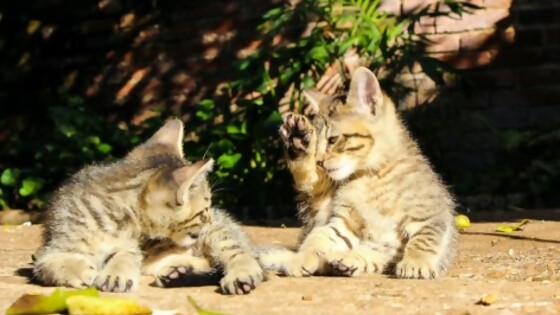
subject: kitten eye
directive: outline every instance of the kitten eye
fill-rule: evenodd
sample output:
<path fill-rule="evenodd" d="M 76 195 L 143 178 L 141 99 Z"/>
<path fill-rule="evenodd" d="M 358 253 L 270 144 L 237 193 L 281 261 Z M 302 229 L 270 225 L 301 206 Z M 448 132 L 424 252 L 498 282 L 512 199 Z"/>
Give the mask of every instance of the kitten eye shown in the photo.
<path fill-rule="evenodd" d="M 332 136 L 328 138 L 328 144 L 331 145 L 335 144 L 338 140 L 339 137 L 337 136 Z"/>

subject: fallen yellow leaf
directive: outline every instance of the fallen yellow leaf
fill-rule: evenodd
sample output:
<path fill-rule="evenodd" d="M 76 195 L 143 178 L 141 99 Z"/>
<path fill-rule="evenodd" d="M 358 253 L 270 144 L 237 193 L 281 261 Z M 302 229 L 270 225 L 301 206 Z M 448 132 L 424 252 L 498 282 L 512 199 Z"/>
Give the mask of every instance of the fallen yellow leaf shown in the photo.
<path fill-rule="evenodd" d="M 68 306 L 68 311 L 69 315 L 147 315 L 152 314 L 151 309 L 139 304 L 133 300 L 124 298 L 108 297 L 75 296 L 74 296 L 67 299 L 66 303 Z"/>
<path fill-rule="evenodd" d="M 462 229 L 470 227 L 471 225 L 470 219 L 465 215 L 460 214 L 455 216 L 455 223 L 458 228 Z"/>
<path fill-rule="evenodd" d="M 509 233 L 522 230 L 522 227 L 530 222 L 530 220 L 528 219 L 523 219 L 518 223 L 512 226 L 510 225 L 501 225 L 497 227 L 496 231 L 500 232 Z"/>
<path fill-rule="evenodd" d="M 40 294 L 26 294 L 17 299 L 7 310 L 5 314 L 8 315 L 35 315 L 59 313 L 65 311 L 67 307 L 66 302 L 69 297 L 80 295 L 87 296 L 92 296 L 94 297 L 99 295 L 98 291 L 94 288 L 88 288 L 90 289 L 74 290 L 66 290 L 56 289 L 51 295 L 47 296 Z"/>

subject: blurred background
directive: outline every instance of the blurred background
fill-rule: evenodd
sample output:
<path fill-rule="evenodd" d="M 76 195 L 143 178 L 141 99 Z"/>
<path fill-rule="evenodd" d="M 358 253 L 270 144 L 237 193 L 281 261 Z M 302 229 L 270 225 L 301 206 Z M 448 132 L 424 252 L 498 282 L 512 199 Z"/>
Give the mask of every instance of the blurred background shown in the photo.
<path fill-rule="evenodd" d="M 522 209 L 549 209 L 560 206 L 560 2 L 551 0 L 479 0 L 457 1 L 412 0 L 289 0 L 187 1 L 171 0 L 32 0 L 0 2 L 0 207 L 34 215 L 43 209 L 51 191 L 66 177 L 88 163 L 115 160 L 149 137 L 168 117 L 178 116 L 186 123 L 185 151 L 189 160 L 211 155 L 218 161 L 213 177 L 216 203 L 246 221 L 262 223 L 295 216 L 293 181 L 286 170 L 277 131 L 283 112 L 301 108 L 300 90 L 310 86 L 332 94 L 343 90 L 354 67 L 365 64 L 382 79 L 382 84 L 395 101 L 423 150 L 460 201 L 460 212 L 515 211 Z"/>

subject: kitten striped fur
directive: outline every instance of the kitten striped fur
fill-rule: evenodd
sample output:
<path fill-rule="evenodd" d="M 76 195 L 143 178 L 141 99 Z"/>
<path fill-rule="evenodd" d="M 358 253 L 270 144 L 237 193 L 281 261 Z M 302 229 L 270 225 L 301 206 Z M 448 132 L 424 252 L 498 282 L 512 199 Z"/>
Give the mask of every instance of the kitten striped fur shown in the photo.
<path fill-rule="evenodd" d="M 392 273 L 401 278 L 434 278 L 443 274 L 448 267 L 456 249 L 457 234 L 453 219 L 455 204 L 452 197 L 419 149 L 401 121 L 392 102 L 381 90 L 375 74 L 361 66 L 353 75 L 348 96 L 329 96 L 313 91 L 305 91 L 314 113 L 310 118 L 289 112 L 279 131 L 287 149 L 287 162 L 299 194 L 299 215 L 303 223 L 303 230 L 297 252 L 279 249 L 262 250 L 260 259 L 266 269 L 273 269 L 290 276 L 306 276 L 314 274 L 353 276 L 365 273 Z"/>
<path fill-rule="evenodd" d="M 212 170 L 213 160 L 206 160 L 190 163 L 183 158 L 182 144 L 183 138 L 183 126 L 180 120 L 170 120 L 147 141 L 133 150 L 126 157 L 112 164 L 88 166 L 69 178 L 54 195 L 47 209 L 44 224 L 43 243 L 34 256 L 34 277 L 45 285 L 67 286 L 76 288 L 94 286 L 104 291 L 123 292 L 132 290 L 138 285 L 141 273 L 154 276 L 158 285 L 165 286 L 170 280 L 191 274 L 210 273 L 216 268 L 224 269 L 224 276 L 220 282 L 223 293 L 236 294 L 249 293 L 263 278 L 263 271 L 249 242 L 238 226 L 227 214 L 211 206 L 211 190 L 205 176 Z"/>

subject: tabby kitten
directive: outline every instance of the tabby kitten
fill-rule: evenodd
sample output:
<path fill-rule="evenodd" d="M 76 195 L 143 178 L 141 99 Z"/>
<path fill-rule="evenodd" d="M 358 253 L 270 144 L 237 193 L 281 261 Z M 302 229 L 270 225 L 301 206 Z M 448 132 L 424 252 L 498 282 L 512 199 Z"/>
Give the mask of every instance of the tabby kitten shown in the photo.
<path fill-rule="evenodd" d="M 327 274 L 354 276 L 364 273 L 394 272 L 400 278 L 435 278 L 447 269 L 456 247 L 457 233 L 454 224 L 454 200 L 419 149 L 399 118 L 394 104 L 382 92 L 375 74 L 361 66 L 353 75 L 347 97 L 334 97 L 311 91 L 305 93 L 315 114 L 311 119 L 294 113 L 287 114 L 279 132 L 287 148 L 287 162 L 299 194 L 299 215 L 303 222 L 304 228 L 297 253 L 279 249 L 263 251 L 259 256 L 265 268 L 275 269 L 292 276 L 306 276 L 314 274 Z"/>
<path fill-rule="evenodd" d="M 224 275 L 220 282 L 223 293 L 234 294 L 249 293 L 263 278 L 263 272 L 247 239 L 235 222 L 223 212 L 211 206 L 211 191 L 205 175 L 212 170 L 213 160 L 204 160 L 191 164 L 183 158 L 182 144 L 183 138 L 183 125 L 180 120 L 170 120 L 146 142 L 132 150 L 126 157 L 112 164 L 88 166 L 73 176 L 60 187 L 50 202 L 44 223 L 43 244 L 35 255 L 33 275 L 41 282 L 48 285 L 83 287 L 95 286 L 103 291 L 124 292 L 132 290 L 138 285 L 141 273 L 155 276 L 159 285 L 164 285 L 171 279 L 194 274 L 211 272 L 215 266 L 223 269 Z"/>

